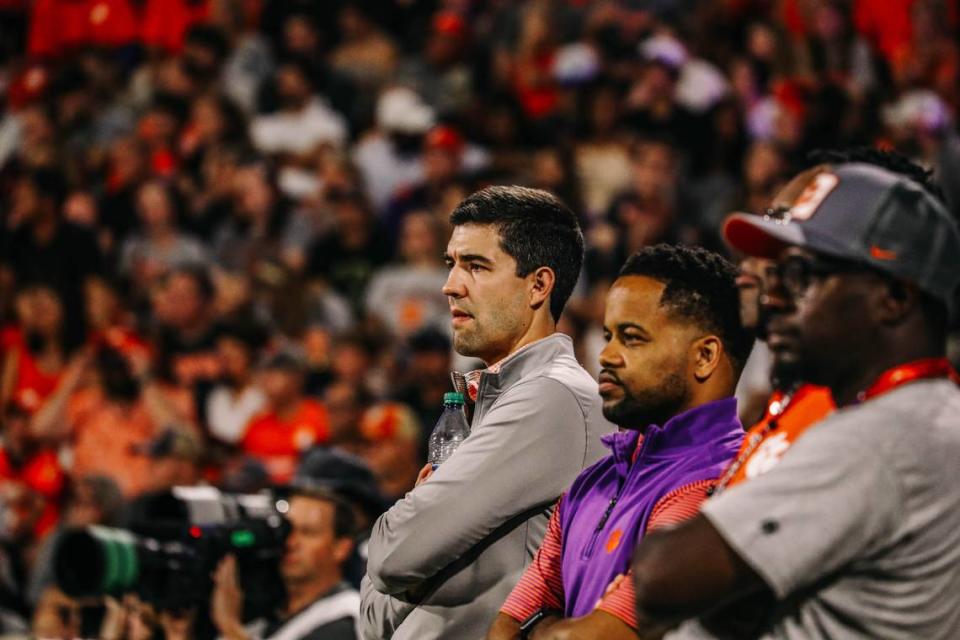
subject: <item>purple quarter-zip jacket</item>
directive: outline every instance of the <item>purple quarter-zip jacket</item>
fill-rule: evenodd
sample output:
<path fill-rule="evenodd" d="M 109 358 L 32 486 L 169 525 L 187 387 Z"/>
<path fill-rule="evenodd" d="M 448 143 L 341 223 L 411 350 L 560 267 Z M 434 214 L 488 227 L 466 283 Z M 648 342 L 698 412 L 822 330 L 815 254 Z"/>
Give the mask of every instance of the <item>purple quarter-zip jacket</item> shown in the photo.
<path fill-rule="evenodd" d="M 640 451 L 635 462 L 630 463 L 641 433 L 635 429 L 604 435 L 601 440 L 613 453 L 586 469 L 577 477 L 561 503 L 560 521 L 562 529 L 562 576 L 565 598 L 565 617 L 578 617 L 591 612 L 615 576 L 627 571 L 635 547 L 646 529 L 649 518 L 657 502 L 672 491 L 694 482 L 717 478 L 739 449 L 745 431 L 737 417 L 735 398 L 726 398 L 697 407 L 674 417 L 661 426 L 651 424 L 645 429 Z"/>

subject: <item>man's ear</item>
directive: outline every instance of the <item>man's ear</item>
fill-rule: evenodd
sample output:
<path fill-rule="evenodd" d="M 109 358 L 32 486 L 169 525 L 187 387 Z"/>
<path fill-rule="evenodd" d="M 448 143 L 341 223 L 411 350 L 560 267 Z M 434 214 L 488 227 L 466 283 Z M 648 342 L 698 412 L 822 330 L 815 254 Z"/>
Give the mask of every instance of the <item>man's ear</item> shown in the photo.
<path fill-rule="evenodd" d="M 889 325 L 901 322 L 920 302 L 920 291 L 915 285 L 891 278 L 886 280 L 886 285 L 881 291 L 881 296 L 876 309 L 878 319 L 881 323 Z"/>
<path fill-rule="evenodd" d="M 556 283 L 556 277 L 554 271 L 548 267 L 539 267 L 529 276 L 530 286 L 529 291 L 531 307 L 538 308 L 548 301 Z"/>
<path fill-rule="evenodd" d="M 724 353 L 723 344 L 719 337 L 712 335 L 706 335 L 694 341 L 691 346 L 691 353 L 693 364 L 693 374 L 697 381 L 702 383 L 711 377 L 719 365 Z"/>
<path fill-rule="evenodd" d="M 354 541 L 348 537 L 343 537 L 336 540 L 333 546 L 333 555 L 338 564 L 341 565 L 348 559 L 354 547 Z"/>

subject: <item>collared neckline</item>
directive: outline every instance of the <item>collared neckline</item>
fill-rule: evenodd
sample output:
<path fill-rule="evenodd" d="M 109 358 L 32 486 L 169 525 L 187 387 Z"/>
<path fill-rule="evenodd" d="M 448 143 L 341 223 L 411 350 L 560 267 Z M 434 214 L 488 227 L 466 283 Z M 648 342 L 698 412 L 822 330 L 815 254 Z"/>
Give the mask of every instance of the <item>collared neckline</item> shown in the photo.
<path fill-rule="evenodd" d="M 742 429 L 737 414 L 736 398 L 729 397 L 703 404 L 670 418 L 662 427 L 654 424 L 648 425 L 643 431 L 630 429 L 604 435 L 601 439 L 604 445 L 609 448 L 618 464 L 631 464 L 638 446 L 642 446 L 644 455 L 664 454 L 668 456 L 683 452 L 693 447 L 700 447 L 729 433 L 735 427 Z"/>
<path fill-rule="evenodd" d="M 519 360 L 521 356 L 532 349 L 556 338 L 564 339 L 572 346 L 572 339 L 564 333 L 555 332 L 550 335 L 527 344 L 493 364 L 483 369 L 476 369 L 463 374 L 467 389 L 467 396 L 471 402 L 476 402 L 478 396 L 481 379 L 485 376 L 500 376 L 504 368 L 508 369 Z"/>

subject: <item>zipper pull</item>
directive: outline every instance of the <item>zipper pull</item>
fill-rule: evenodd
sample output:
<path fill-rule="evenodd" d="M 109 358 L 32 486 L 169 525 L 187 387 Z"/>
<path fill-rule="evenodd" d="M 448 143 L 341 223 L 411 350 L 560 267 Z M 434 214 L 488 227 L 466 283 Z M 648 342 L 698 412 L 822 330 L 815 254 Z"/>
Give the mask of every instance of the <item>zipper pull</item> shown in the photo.
<path fill-rule="evenodd" d="M 595 533 L 602 531 L 617 502 L 618 498 L 619 497 L 615 496 L 610 501 L 595 531 Z"/>

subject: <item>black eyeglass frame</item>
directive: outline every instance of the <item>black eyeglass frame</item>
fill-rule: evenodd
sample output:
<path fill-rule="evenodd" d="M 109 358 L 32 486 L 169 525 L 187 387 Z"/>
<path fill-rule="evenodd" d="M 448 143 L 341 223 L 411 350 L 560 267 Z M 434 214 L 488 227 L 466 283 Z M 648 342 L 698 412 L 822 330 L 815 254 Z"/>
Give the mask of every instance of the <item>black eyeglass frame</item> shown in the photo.
<path fill-rule="evenodd" d="M 799 255 L 792 255 L 772 266 L 771 270 L 776 277 L 780 287 L 793 299 L 801 298 L 816 280 L 823 280 L 833 275 L 844 273 L 873 273 L 879 275 L 883 275 L 870 265 L 856 261 L 824 256 L 811 257 Z"/>

